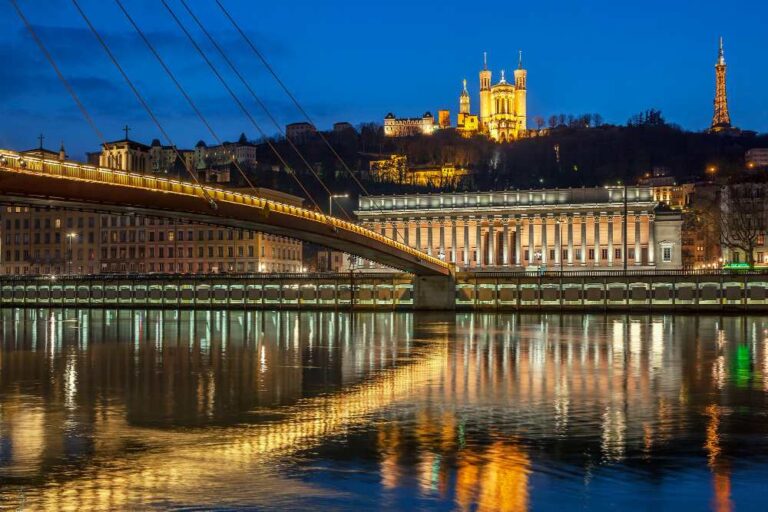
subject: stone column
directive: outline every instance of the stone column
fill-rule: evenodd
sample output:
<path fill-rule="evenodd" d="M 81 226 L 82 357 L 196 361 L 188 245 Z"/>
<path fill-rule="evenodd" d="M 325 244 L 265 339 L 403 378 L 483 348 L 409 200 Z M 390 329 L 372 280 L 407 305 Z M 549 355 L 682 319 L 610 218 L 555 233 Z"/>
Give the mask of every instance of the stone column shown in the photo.
<path fill-rule="evenodd" d="M 598 213 L 594 215 L 594 246 L 595 254 L 594 265 L 599 266 L 601 261 L 600 248 L 600 225 L 602 221 L 602 214 Z"/>
<path fill-rule="evenodd" d="M 635 214 L 634 217 L 634 233 L 635 241 L 634 245 L 635 261 L 635 265 L 640 265 L 642 261 L 641 258 L 640 232 L 640 215 Z"/>
<path fill-rule="evenodd" d="M 541 258 L 540 263 L 545 266 L 548 262 L 548 256 L 547 233 L 547 223 L 548 217 L 545 215 L 541 217 Z"/>
<path fill-rule="evenodd" d="M 532 265 L 535 264 L 534 243 L 534 231 L 535 227 L 533 222 L 535 217 L 529 216 L 527 218 L 527 223 L 529 243 L 527 250 L 528 258 L 528 265 Z"/>
<path fill-rule="evenodd" d="M 415 237 L 416 247 L 418 251 L 423 251 L 421 231 L 421 219 L 417 218 L 415 220 Z"/>
<path fill-rule="evenodd" d="M 610 214 L 607 219 L 608 227 L 608 265 L 612 266 L 614 261 L 613 232 L 613 221 L 614 217 L 613 214 Z"/>
<path fill-rule="evenodd" d="M 569 215 L 567 218 L 567 242 L 568 258 L 567 262 L 568 266 L 573 266 L 574 261 L 573 226 L 573 216 Z"/>
<path fill-rule="evenodd" d="M 478 217 L 476 220 L 476 266 L 481 268 L 482 264 L 482 230 L 481 226 L 482 218 Z"/>
<path fill-rule="evenodd" d="M 457 259 L 457 219 L 455 218 L 450 219 L 451 225 L 451 252 L 450 261 L 455 264 L 458 264 Z"/>
<path fill-rule="evenodd" d="M 404 244 L 408 246 L 410 246 L 410 218 L 405 218 L 404 221 Z"/>
<path fill-rule="evenodd" d="M 445 241 L 445 224 L 444 219 L 439 219 L 439 250 L 438 255 L 441 256 L 444 261 L 448 260 L 448 256 L 446 252 Z"/>
<path fill-rule="evenodd" d="M 522 222 L 516 215 L 515 220 L 515 265 L 520 266 L 521 262 L 522 240 L 523 240 L 522 233 Z"/>
<path fill-rule="evenodd" d="M 495 251 L 496 247 L 495 232 L 495 220 L 494 216 L 489 218 L 488 239 L 488 265 L 492 267 L 495 265 Z"/>
<path fill-rule="evenodd" d="M 655 230 L 654 226 L 655 222 L 654 215 L 650 213 L 649 218 L 649 224 L 648 247 L 648 264 L 654 267 L 655 263 L 655 242 L 656 244 Z"/>
<path fill-rule="evenodd" d="M 392 222 L 392 239 L 396 241 L 398 240 L 398 239 L 397 232 L 398 234 L 397 227 L 398 219 L 393 219 Z"/>
<path fill-rule="evenodd" d="M 505 217 L 502 222 L 503 222 L 503 229 L 502 252 L 502 266 L 509 266 L 510 262 L 509 257 L 509 218 Z"/>
<path fill-rule="evenodd" d="M 585 267 L 587 260 L 587 228 L 586 223 L 587 217 L 584 213 L 580 215 L 581 233 L 581 265 Z"/>
<path fill-rule="evenodd" d="M 427 254 L 431 257 L 433 254 L 433 230 L 432 219 L 427 219 Z"/>
<path fill-rule="evenodd" d="M 471 217 L 464 217 L 463 220 L 464 227 L 463 248 L 463 260 L 464 266 L 468 268 L 470 264 L 470 250 L 471 246 L 469 240 L 469 224 Z"/>
<path fill-rule="evenodd" d="M 555 230 L 554 234 L 555 256 L 553 264 L 557 266 L 562 265 L 562 255 L 561 232 L 562 227 L 560 218 L 556 218 L 554 224 Z"/>

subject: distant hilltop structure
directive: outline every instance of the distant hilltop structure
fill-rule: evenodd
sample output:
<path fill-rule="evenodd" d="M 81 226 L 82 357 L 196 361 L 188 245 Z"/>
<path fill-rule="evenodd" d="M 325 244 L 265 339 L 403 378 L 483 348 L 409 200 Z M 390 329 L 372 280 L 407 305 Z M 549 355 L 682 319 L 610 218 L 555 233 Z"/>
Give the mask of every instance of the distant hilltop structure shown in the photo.
<path fill-rule="evenodd" d="M 714 108 L 712 123 L 709 131 L 713 133 L 720 133 L 731 134 L 740 132 L 737 128 L 732 127 L 728 108 L 726 84 L 726 63 L 724 55 L 723 37 L 719 38 L 719 47 L 718 58 L 715 65 L 716 85 L 715 89 Z"/>
<path fill-rule="evenodd" d="M 430 135 L 434 132 L 436 128 L 434 120 L 434 116 L 430 112 L 426 112 L 422 117 L 412 118 L 398 118 L 392 113 L 388 113 L 384 119 L 384 135 L 388 137 L 403 137 L 417 135 Z"/>
<path fill-rule="evenodd" d="M 487 54 L 484 53 L 483 68 L 479 73 L 479 114 L 472 114 L 471 109 L 471 101 L 465 78 L 459 98 L 459 110 L 456 129 L 468 137 L 477 134 L 483 134 L 498 142 L 512 141 L 527 136 L 527 73 L 522 64 L 522 52 L 519 52 L 518 66 L 513 73 L 513 83 L 506 80 L 505 71 L 501 70 L 500 79 L 496 84 L 492 84 L 492 73 L 487 66 Z M 402 137 L 416 135 L 430 135 L 440 129 L 450 128 L 450 119 L 448 110 L 440 110 L 437 124 L 432 113 L 426 112 L 421 118 L 399 118 L 390 112 L 384 119 L 384 135 L 390 137 Z"/>

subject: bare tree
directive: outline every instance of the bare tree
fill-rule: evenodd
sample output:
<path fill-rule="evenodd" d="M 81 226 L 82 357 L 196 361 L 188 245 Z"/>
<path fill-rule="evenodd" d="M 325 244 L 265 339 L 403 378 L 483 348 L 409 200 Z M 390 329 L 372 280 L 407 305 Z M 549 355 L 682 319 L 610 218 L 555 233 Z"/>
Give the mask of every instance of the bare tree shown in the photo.
<path fill-rule="evenodd" d="M 595 127 L 599 127 L 603 124 L 603 120 L 602 116 L 598 113 L 594 113 L 593 116 L 593 122 Z"/>
<path fill-rule="evenodd" d="M 540 116 L 534 116 L 534 121 L 536 125 L 538 130 L 542 129 L 545 123 L 544 117 Z"/>
<path fill-rule="evenodd" d="M 765 236 L 768 226 L 768 214 L 765 193 L 767 188 L 765 183 L 733 183 L 724 187 L 721 198 L 721 209 L 719 217 L 721 241 L 723 245 L 732 250 L 738 250 L 743 252 L 750 268 L 754 267 L 755 261 L 754 251 L 758 245 L 758 240 Z"/>
<path fill-rule="evenodd" d="M 548 119 L 548 126 L 551 130 L 552 129 L 556 128 L 558 124 L 558 117 L 555 115 L 551 115 Z"/>

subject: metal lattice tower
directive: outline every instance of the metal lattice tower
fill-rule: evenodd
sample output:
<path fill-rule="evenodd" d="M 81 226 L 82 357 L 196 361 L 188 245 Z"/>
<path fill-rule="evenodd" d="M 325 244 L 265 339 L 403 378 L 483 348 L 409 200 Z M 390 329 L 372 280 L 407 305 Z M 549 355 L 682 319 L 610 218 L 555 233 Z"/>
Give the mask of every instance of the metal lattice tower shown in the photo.
<path fill-rule="evenodd" d="M 727 102 L 726 83 L 726 64 L 724 56 L 723 42 L 723 38 L 720 36 L 719 47 L 719 53 L 717 62 L 715 66 L 716 74 L 716 87 L 714 103 L 714 112 L 711 129 L 713 131 L 720 131 L 730 128 L 731 125 Z"/>

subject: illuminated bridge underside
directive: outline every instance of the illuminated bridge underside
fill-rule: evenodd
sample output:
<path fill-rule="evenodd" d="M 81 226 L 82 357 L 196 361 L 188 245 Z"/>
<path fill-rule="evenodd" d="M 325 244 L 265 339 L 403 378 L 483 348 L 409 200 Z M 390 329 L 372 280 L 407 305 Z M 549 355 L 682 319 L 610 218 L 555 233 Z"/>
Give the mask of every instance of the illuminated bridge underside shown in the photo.
<path fill-rule="evenodd" d="M 318 213 L 244 194 L 207 187 L 206 191 L 219 207 L 213 209 L 205 199 L 202 189 L 190 183 L 99 168 L 69 162 L 49 161 L 20 155 L 14 152 L 0 150 L 0 201 L 100 211 L 132 213 L 183 219 L 216 225 L 257 231 L 313 243 L 352 254 L 394 268 L 418 275 L 427 276 L 450 276 L 450 266 L 444 262 L 360 226 Z"/>

